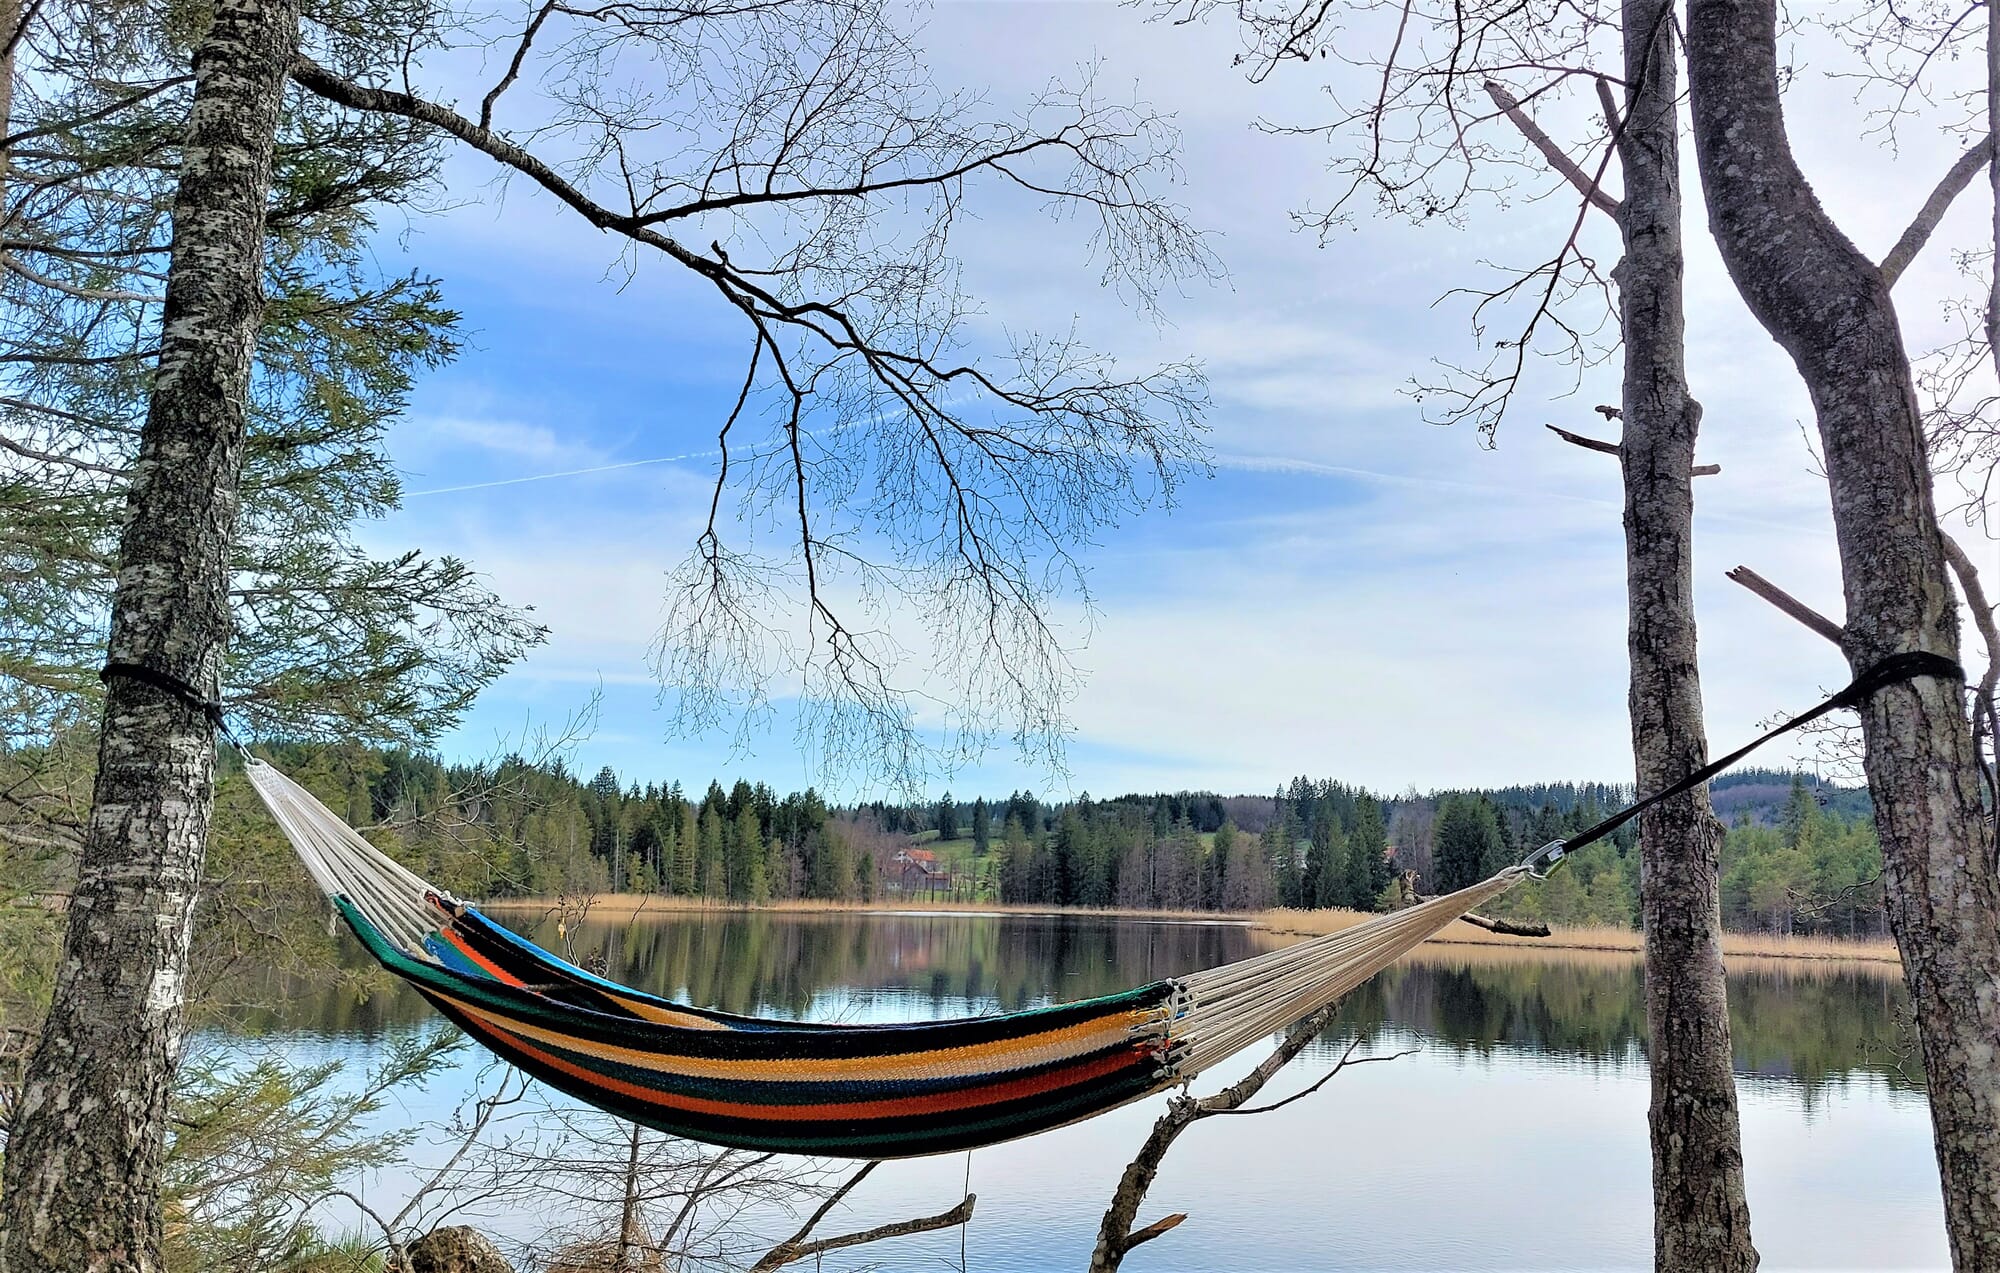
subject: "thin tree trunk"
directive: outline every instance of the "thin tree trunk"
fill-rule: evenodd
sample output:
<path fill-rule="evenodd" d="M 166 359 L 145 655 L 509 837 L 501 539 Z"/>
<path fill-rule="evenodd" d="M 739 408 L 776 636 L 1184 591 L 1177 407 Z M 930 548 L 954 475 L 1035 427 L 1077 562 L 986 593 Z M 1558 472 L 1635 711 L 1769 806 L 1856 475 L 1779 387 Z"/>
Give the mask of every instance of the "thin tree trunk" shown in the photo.
<path fill-rule="evenodd" d="M 1992 214 L 1992 242 L 1996 248 L 1994 259 L 1990 264 L 1988 298 L 1984 321 L 1990 356 L 1996 369 L 2000 372 L 2000 162 L 1989 160 L 1986 170 L 1994 203 Z M 1996 148 L 2000 146 L 2000 111 L 2000 6 L 1989 2 L 1986 58 L 1988 139 Z M 1993 657 L 2000 661 L 2000 650 L 1993 650 Z"/>
<path fill-rule="evenodd" d="M 1733 280 L 1757 317 L 1794 359 L 1814 404 L 1828 474 L 1847 605 L 1844 651 L 1857 672 L 1892 654 L 1923 650 L 1958 658 L 1957 610 L 1936 520 L 1919 410 L 1896 312 L 1883 277 L 1828 218 L 1795 162 L 1786 134 L 1778 80 L 1773 0 L 1693 0 L 1689 7 L 1688 50 L 1697 154 L 1713 231 Z M 1928 676 L 1879 691 L 1861 710 L 1866 766 L 1884 852 L 1886 901 L 1920 1029 L 1953 1257 L 1960 1270 L 2000 1270 L 2000 878 L 1982 817 L 1972 741 L 1959 683 Z"/>
<path fill-rule="evenodd" d="M 12 105 L 24 16 L 21 0 L 0 0 L 0 138 L 10 136 L 14 130 L 12 126 Z M 11 149 L 0 147 L 0 212 L 4 212 L 4 196 L 11 168 Z"/>
<path fill-rule="evenodd" d="M 1619 215 L 1625 253 L 1617 271 L 1624 350 L 1622 463 L 1628 588 L 1629 708 L 1638 791 L 1660 791 L 1707 762 L 1693 601 L 1692 470 L 1701 412 L 1686 379 L 1676 58 L 1672 0 L 1625 0 L 1622 17 L 1627 106 L 1618 146 L 1625 193 Z M 1744 1191 L 1743 1162 L 1721 950 L 1719 859 L 1724 832 L 1702 788 L 1651 808 L 1640 820 L 1641 888 L 1644 940 L 1656 1269 L 1713 1271 L 1754 1269 L 1758 1263 Z"/>
<path fill-rule="evenodd" d="M 74 1273 L 161 1269 L 160 1169 L 168 1092 L 182 1044 L 184 987 L 196 895 L 211 809 L 214 763 L 211 726 L 198 709 L 143 682 L 115 676 L 107 686 L 95 790 L 50 1013 L 28 1071 L 5 1159 L 6 1264 L 13 1273 Z M 111 661 L 144 665 L 214 694 L 229 628 L 227 558 L 234 531 L 253 345 L 260 316 L 264 218 L 285 73 L 296 52 L 297 0 L 222 0 L 194 57 L 196 83 L 173 218 L 174 239 L 164 302 L 162 349 L 130 490 L 107 652 Z"/>
<path fill-rule="evenodd" d="M 628 1161 L 623 1181 L 624 1191 L 618 1248 L 614 1268 L 619 1273 L 640 1266 L 640 1253 L 648 1245 L 641 1230 L 639 1201 L 640 1189 L 640 1155 L 642 1127 L 634 1122 L 630 1125 Z"/>

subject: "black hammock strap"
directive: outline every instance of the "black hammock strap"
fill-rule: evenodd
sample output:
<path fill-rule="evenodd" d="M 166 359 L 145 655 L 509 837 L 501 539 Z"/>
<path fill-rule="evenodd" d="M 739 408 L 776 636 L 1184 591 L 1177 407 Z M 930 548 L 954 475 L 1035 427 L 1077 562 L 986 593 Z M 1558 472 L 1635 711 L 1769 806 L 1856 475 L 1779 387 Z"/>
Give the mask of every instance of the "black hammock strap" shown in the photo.
<path fill-rule="evenodd" d="M 99 680 L 106 683 L 120 677 L 141 682 L 181 702 L 204 717 L 241 751 L 244 747 L 226 721 L 224 705 L 218 700 L 209 698 L 193 685 L 179 677 L 147 665 L 134 662 L 110 661 L 99 670 Z"/>
<path fill-rule="evenodd" d="M 1551 864 L 1577 849 L 1607 836 L 1652 807 L 1701 786 L 1774 739 L 1798 729 L 1837 710 L 1858 707 L 1880 689 L 1927 675 L 1960 681 L 1966 677 L 1961 665 L 1946 656 L 1924 650 L 1890 655 L 1858 674 L 1852 682 L 1813 708 L 1785 722 L 1734 751 L 1707 764 L 1664 789 L 1639 800 L 1577 834 L 1538 849 L 1525 863 L 1530 866 Z"/>

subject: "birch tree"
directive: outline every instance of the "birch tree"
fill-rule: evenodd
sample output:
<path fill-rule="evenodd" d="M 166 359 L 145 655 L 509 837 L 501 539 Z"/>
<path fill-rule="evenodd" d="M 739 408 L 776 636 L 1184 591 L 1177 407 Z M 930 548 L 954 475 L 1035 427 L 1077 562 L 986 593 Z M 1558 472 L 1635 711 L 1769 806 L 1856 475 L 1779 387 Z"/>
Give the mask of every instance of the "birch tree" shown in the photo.
<path fill-rule="evenodd" d="M 129 490 L 108 650 L 110 661 L 155 669 L 195 689 L 184 697 L 128 675 L 107 684 L 93 796 L 52 1004 L 9 1130 L 5 1168 L 7 1264 L 21 1271 L 158 1269 L 163 1231 L 160 1186 L 166 1099 L 182 1043 L 185 975 L 214 778 L 213 723 L 191 697 L 214 698 L 229 624 L 228 560 L 235 529 L 272 162 L 286 68 L 295 54 L 297 11 L 291 0 L 224 0 L 193 58 L 195 82 L 173 213 L 174 236 L 151 401 Z"/>
<path fill-rule="evenodd" d="M 96 780 L 52 1008 L 26 1077 L 6 1152 L 7 1259 L 13 1271 L 158 1269 L 160 1132 L 184 1019 L 188 934 L 214 786 L 213 711 L 231 629 L 230 556 L 237 542 L 274 162 L 290 81 L 365 122 L 387 120 L 484 155 L 632 253 L 700 280 L 745 334 L 743 387 L 718 430 L 724 453 L 708 523 L 680 580 L 661 658 L 693 719 L 760 702 L 773 676 L 788 669 L 801 680 L 831 755 L 872 755 L 894 773 L 920 766 L 921 738 L 897 648 L 843 598 L 922 594 L 958 691 L 951 735 L 967 747 L 1002 729 L 1030 751 L 1058 741 L 1070 674 L 1052 600 L 1081 590 L 1074 543 L 1167 492 L 1192 457 L 1202 386 L 1190 366 L 1124 374 L 1071 333 L 1021 337 L 1005 359 L 975 358 L 947 242 L 974 188 L 995 185 L 1087 217 L 1106 282 L 1147 307 L 1160 280 L 1211 269 L 1199 238 L 1152 187 L 1172 178 L 1171 135 L 1158 116 L 1059 87 L 1010 118 L 982 119 L 977 100 L 930 85 L 914 46 L 878 4 L 840 0 L 721 0 L 689 6 L 543 4 L 518 23 L 315 6 L 302 16 L 296 0 L 221 0 L 193 41 L 192 84 L 178 166 L 157 353 L 135 361 L 152 375 L 110 602 L 110 660 Z M 497 74 L 475 107 L 462 111 L 414 81 L 426 55 L 497 49 Z M 725 500 L 790 517 L 797 547 L 773 565 L 729 544 Z M 786 587 L 805 598 L 804 638 L 767 643 Z M 611 95 L 602 87 L 643 64 L 669 85 L 660 97 Z M 532 115 L 513 128 L 502 116 L 534 84 Z M 748 419 L 774 432 L 745 438 Z"/>
<path fill-rule="evenodd" d="M 240 424 L 206 419 L 209 398 L 184 399 L 149 430 L 176 195 L 192 91 L 187 14 L 51 2 L 4 10 L 5 197 L 0 227 L 0 657 L 5 734 L 0 740 L 0 839 L 6 890 L 71 896 L 70 946 L 50 976 L 71 1007 L 51 1017 L 62 1047 L 100 1062 L 109 1079 L 129 1062 L 139 1074 L 176 1050 L 197 906 L 180 838 L 205 831 L 206 817 L 141 793 L 151 763 L 131 733 L 178 720 L 154 691 L 124 687 L 110 737 L 98 729 L 111 689 L 99 681 L 118 586 L 169 626 L 149 636 L 126 622 L 115 635 L 125 652 L 184 679 L 217 621 L 228 624 L 230 649 L 214 653 L 215 694 L 247 725 L 295 737 L 356 736 L 418 744 L 432 737 L 541 632 L 525 615 L 500 603 L 465 563 L 408 553 L 373 558 L 355 543 L 354 524 L 393 508 L 400 489 L 380 443 L 417 371 L 452 354 L 454 317 L 426 278 L 375 276 L 362 242 L 382 205 L 410 200 L 432 166 L 426 143 L 404 124 L 354 129 L 301 96 L 282 112 L 262 192 L 269 247 L 241 266 L 256 271 Z M 221 541 L 134 492 L 237 467 L 234 532 Z M 27 1116 L 8 1161 L 32 1162 L 45 1085 L 16 1091 L 9 1073 L 5 1124 Z M 213 551 L 227 567 L 220 620 L 179 590 Z M 156 1089 L 142 1086 L 135 1106 L 87 1093 L 80 1114 L 150 1124 Z M 121 931 L 105 912 L 140 899 L 162 912 L 151 933 Z M 39 978 L 8 1043 L 34 1040 L 48 986 Z M 181 312 L 210 325 L 218 306 L 207 284 L 178 293 Z M 62 1141 L 57 1155 L 106 1153 L 143 1175 L 151 1156 Z M 198 383 L 222 365 L 182 350 L 173 379 Z M 184 748 L 209 728 L 201 719 L 167 744 L 180 776 L 194 772 Z M 41 962 L 41 926 L 10 924 L 21 958 Z M 139 1029 L 167 1036 L 145 1044 L 112 1019 L 139 993 Z M 153 537 L 120 579 L 120 536 Z M 150 881 L 120 871 L 132 859 L 158 875 Z"/>

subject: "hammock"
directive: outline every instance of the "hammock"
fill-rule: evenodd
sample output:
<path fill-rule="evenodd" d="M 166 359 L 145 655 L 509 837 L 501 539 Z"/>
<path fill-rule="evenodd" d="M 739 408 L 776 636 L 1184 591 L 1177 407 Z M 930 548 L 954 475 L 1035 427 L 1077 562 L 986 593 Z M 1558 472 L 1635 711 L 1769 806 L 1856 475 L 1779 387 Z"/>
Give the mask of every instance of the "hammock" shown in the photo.
<path fill-rule="evenodd" d="M 267 763 L 246 757 L 248 777 L 317 883 L 370 954 L 472 1038 L 521 1070 L 591 1105 L 657 1130 L 721 1146 L 856 1159 L 911 1157 L 985 1146 L 1076 1122 L 1175 1086 L 1336 1001 L 1438 931 L 1562 855 L 1560 842 L 1474 886 L 1278 951 L 1112 995 L 1010 1013 L 906 1025 L 826 1025 L 739 1016 L 680 1004 L 597 977 L 528 942 L 435 888 L 366 842 L 316 798 Z"/>
<path fill-rule="evenodd" d="M 1101 998 L 977 1018 L 896 1025 L 824 1025 L 738 1016 L 675 1003 L 595 976 L 514 935 L 377 851 L 307 791 L 243 749 L 224 721 L 223 708 L 177 678 L 138 664 L 108 663 L 101 675 L 137 678 L 196 707 L 237 745 L 252 783 L 315 880 L 371 954 L 473 1038 L 520 1069 L 587 1103 L 654 1129 L 722 1146 L 858 1159 L 911 1157 L 990 1145 L 1085 1119 L 1179 1084 L 1336 1001 L 1452 921 L 1675 796 L 1701 786 L 1766 743 L 1834 711 L 1858 706 L 1880 689 L 1922 676 L 1963 681 L 1963 669 L 1941 653 L 1914 651 L 1884 657 L 1827 700 L 1574 835 L 1552 842 L 1479 884 L 1274 952 Z"/>

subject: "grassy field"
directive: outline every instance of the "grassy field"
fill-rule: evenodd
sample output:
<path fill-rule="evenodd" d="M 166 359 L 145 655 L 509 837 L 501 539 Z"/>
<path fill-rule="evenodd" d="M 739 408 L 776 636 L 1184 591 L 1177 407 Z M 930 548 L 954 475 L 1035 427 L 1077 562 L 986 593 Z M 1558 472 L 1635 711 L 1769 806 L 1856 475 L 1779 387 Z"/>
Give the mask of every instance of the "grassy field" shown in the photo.
<path fill-rule="evenodd" d="M 1370 917 L 1364 913 L 1344 910 L 1275 910 L 1246 914 L 938 901 L 837 902 L 816 900 L 779 901 L 758 907 L 712 900 L 627 894 L 599 894 L 586 899 L 570 899 L 571 909 L 586 903 L 589 917 L 606 921 L 680 912 L 762 910 L 790 914 L 845 913 L 1072 914 L 1171 921 L 1239 924 L 1286 941 L 1340 931 Z M 1591 951 L 1631 959 L 1641 952 L 1639 933 L 1611 927 L 1557 928 L 1548 939 L 1498 935 L 1459 921 L 1430 940 L 1435 945 L 1472 946 L 1524 953 Z M 1816 937 L 1788 937 L 1750 933 L 1727 933 L 1724 938 L 1724 954 L 1729 960 L 1900 963 L 1894 944 L 1886 940 L 1853 941 Z M 555 912 L 560 903 L 549 898 L 510 898 L 483 904 L 489 910 Z"/>

